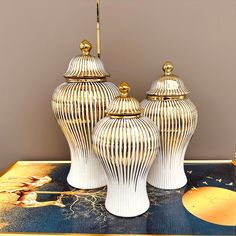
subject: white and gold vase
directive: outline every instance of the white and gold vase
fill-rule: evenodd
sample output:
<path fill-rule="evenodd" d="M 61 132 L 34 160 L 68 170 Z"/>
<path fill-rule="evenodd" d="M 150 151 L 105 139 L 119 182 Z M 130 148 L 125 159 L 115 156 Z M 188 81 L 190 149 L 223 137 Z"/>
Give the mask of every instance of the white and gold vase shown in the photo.
<path fill-rule="evenodd" d="M 160 140 L 160 152 L 151 169 L 148 176 L 148 183 L 158 188 L 165 189 L 176 189 L 182 187 L 188 182 L 184 170 L 184 159 L 186 150 L 192 136 L 196 128 L 198 115 L 197 110 L 193 103 L 187 98 L 188 91 L 180 78 L 172 74 L 173 66 L 170 62 L 166 62 L 163 66 L 164 75 L 154 82 L 147 94 L 147 98 L 142 101 L 141 105 L 144 109 L 144 115 L 152 119 L 159 128 Z"/>
<path fill-rule="evenodd" d="M 93 46 L 86 40 L 80 43 L 80 47 L 82 54 L 71 59 L 68 69 L 64 75 L 66 82 L 58 86 L 53 93 L 52 102 L 52 108 L 58 123 L 60 126 L 66 138 L 69 145 L 71 156 L 71 165 L 67 180 L 71 186 L 84 189 L 91 189 L 101 187 L 106 185 L 106 180 L 104 171 L 101 165 L 93 151 L 92 146 L 92 130 L 98 121 L 105 116 L 105 110 L 110 103 L 119 93 L 117 88 L 113 83 L 107 82 L 106 77 L 110 76 L 105 70 L 102 61 L 97 57 L 91 56 L 90 52 Z"/>
<path fill-rule="evenodd" d="M 93 144 L 95 152 L 99 158 L 105 170 L 108 179 L 107 188 L 107 195 L 105 203 L 106 209 L 112 214 L 123 217 L 133 217 L 144 213 L 149 207 L 149 201 L 146 188 L 146 180 L 148 172 L 156 155 L 158 147 L 159 136 L 157 126 L 149 118 L 142 116 L 142 110 L 138 101 L 128 95 L 130 88 L 124 81 L 119 87 L 121 95 L 113 100 L 107 110 L 107 117 L 104 118 L 95 126 L 93 134 Z"/>

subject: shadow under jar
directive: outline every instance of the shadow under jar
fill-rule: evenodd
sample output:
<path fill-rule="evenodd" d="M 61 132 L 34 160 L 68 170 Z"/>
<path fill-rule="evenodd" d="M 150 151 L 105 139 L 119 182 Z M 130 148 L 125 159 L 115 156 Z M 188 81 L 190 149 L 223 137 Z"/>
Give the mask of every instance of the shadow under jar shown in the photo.
<path fill-rule="evenodd" d="M 187 147 L 196 128 L 198 115 L 195 105 L 186 97 L 189 92 L 184 85 L 182 80 L 177 76 L 172 74 L 173 66 L 170 62 L 166 62 L 163 66 L 164 75 L 160 77 L 157 81 L 154 81 L 150 89 L 147 93 L 147 98 L 140 103 L 144 110 L 144 115 L 154 121 L 157 126 L 158 126 L 160 138 L 160 152 L 151 169 L 148 176 L 148 183 L 155 187 L 163 189 L 175 189 L 183 187 L 188 182 L 184 170 L 184 158 Z"/>
<path fill-rule="evenodd" d="M 107 188 L 107 195 L 105 203 L 106 209 L 111 213 L 117 216 L 126 217 L 133 217 L 141 214 L 147 211 L 150 205 L 146 188 L 146 181 L 148 172 L 156 155 L 158 147 L 159 136 L 157 126 L 149 118 L 142 116 L 142 110 L 138 101 L 128 95 L 130 88 L 124 81 L 119 87 L 121 95 L 113 100 L 107 110 L 107 117 L 104 118 L 95 126 L 93 134 L 93 144 L 95 152 L 99 158 L 105 170 L 108 179 Z"/>
<path fill-rule="evenodd" d="M 106 185 L 105 173 L 101 165 L 93 151 L 92 144 L 92 132 L 94 127 L 99 120 L 105 116 L 105 110 L 112 100 L 119 94 L 118 89 L 113 83 L 107 82 L 106 77 L 110 76 L 105 70 L 102 61 L 97 57 L 91 56 L 90 52 L 93 46 L 86 40 L 80 43 L 80 47 L 82 54 L 71 59 L 68 69 L 64 76 L 66 78 L 66 82 L 58 86 L 55 90 L 52 97 L 52 107 L 55 117 L 65 136 L 69 145 L 71 157 L 71 165 L 67 180 L 70 185 L 77 188 L 86 189 L 91 189 L 101 187 Z"/>

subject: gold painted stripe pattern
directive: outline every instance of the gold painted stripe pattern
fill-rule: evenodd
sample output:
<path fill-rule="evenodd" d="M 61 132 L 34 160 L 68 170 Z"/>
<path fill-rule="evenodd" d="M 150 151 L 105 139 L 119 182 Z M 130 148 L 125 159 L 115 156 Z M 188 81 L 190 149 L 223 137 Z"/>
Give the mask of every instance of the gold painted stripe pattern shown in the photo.
<path fill-rule="evenodd" d="M 72 58 L 70 62 L 67 70 L 65 74 L 64 75 L 65 78 L 77 77 L 78 78 L 102 78 L 110 76 L 108 72 L 107 73 L 102 62 L 99 58 L 91 56 L 92 55 L 86 56 L 88 55 L 81 55 L 73 58 Z"/>
<path fill-rule="evenodd" d="M 171 77 L 166 76 L 158 80 L 154 81 L 152 85 L 150 90 L 147 93 L 147 95 L 166 96 L 179 96 L 186 95 L 190 92 L 189 91 L 184 85 L 183 81 L 179 78 L 175 76 L 171 75 Z"/>
<path fill-rule="evenodd" d="M 77 181 L 81 183 L 69 183 L 73 186 L 83 188 L 91 188 L 100 187 L 95 185 L 98 180 L 103 178 L 103 184 L 97 184 L 104 186 L 103 170 L 98 161 L 92 149 L 92 132 L 94 127 L 99 120 L 105 116 L 105 110 L 111 101 L 119 94 L 116 86 L 109 82 L 88 82 L 86 83 L 64 83 L 57 87 L 52 98 L 52 107 L 56 118 L 66 138 L 70 148 L 72 163 L 70 172 L 68 178 L 68 182 Z"/>
<path fill-rule="evenodd" d="M 192 102 L 188 99 L 182 100 L 167 100 L 163 101 L 159 100 L 149 100 L 145 99 L 141 104 L 144 109 L 144 115 L 153 120 L 158 127 L 160 138 L 160 152 L 151 169 L 148 178 L 148 182 L 153 186 L 165 189 L 172 189 L 181 187 L 186 184 L 187 180 L 184 171 L 184 158 L 187 147 L 192 136 L 196 128 L 198 115 L 196 108 Z"/>
<path fill-rule="evenodd" d="M 113 116 L 122 116 L 120 117 L 127 116 L 132 116 L 139 115 L 141 114 L 143 110 L 140 106 L 140 103 L 135 99 L 131 97 L 127 97 L 123 98 L 122 97 L 118 97 L 114 99 L 111 104 L 108 108 L 107 110 L 107 114 Z"/>
<path fill-rule="evenodd" d="M 129 119 L 113 119 L 109 117 L 105 117 L 95 128 L 93 140 L 96 153 L 100 159 L 109 179 L 124 184 L 136 184 L 139 178 L 145 178 L 156 154 L 158 139 L 158 131 L 156 126 L 145 117 Z"/>
<path fill-rule="evenodd" d="M 132 118 L 124 118 L 114 119 L 110 117 L 106 117 L 99 122 L 95 128 L 93 138 L 94 149 L 104 168 L 108 179 L 107 186 L 107 197 L 105 203 L 106 209 L 114 215 L 125 217 L 133 217 L 144 213 L 148 208 L 150 203 L 147 195 L 146 184 L 147 175 L 149 171 L 157 152 L 158 144 L 158 130 L 155 124 L 151 120 L 146 117 Z"/>

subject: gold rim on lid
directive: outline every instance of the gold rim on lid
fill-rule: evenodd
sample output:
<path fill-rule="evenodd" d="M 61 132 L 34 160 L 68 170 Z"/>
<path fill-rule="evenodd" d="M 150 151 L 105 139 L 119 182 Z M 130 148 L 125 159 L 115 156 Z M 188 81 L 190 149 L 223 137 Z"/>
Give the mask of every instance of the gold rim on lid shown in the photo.
<path fill-rule="evenodd" d="M 167 60 L 162 67 L 162 69 L 164 73 L 158 80 L 154 81 L 150 89 L 147 93 L 147 98 L 153 100 L 168 100 L 185 99 L 187 94 L 190 92 L 185 86 L 182 80 L 177 76 L 172 73 L 174 69 L 174 67 L 172 63 L 168 61 Z"/>

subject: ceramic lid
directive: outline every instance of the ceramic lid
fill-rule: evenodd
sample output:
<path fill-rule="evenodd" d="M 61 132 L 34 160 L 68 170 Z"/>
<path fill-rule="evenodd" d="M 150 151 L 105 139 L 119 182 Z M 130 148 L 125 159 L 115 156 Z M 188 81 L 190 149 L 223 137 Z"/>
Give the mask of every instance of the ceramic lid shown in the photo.
<path fill-rule="evenodd" d="M 140 116 L 143 110 L 141 107 L 139 102 L 135 98 L 128 96 L 129 90 L 130 92 L 130 87 L 126 82 L 122 82 L 119 87 L 120 95 L 121 96 L 116 97 L 110 104 L 106 111 L 108 116 L 119 117 L 133 117 Z"/>
<path fill-rule="evenodd" d="M 103 81 L 105 77 L 110 77 L 109 73 L 105 70 L 103 63 L 99 58 L 91 55 L 90 52 L 92 48 L 92 44 L 88 41 L 87 40 L 83 40 L 80 44 L 81 54 L 72 58 L 70 62 L 67 70 L 64 76 L 67 80 L 69 82 L 88 81 L 92 80 L 93 81 Z"/>
<path fill-rule="evenodd" d="M 150 89 L 147 93 L 148 96 L 155 96 L 159 97 L 172 96 L 183 96 L 189 93 L 190 92 L 185 86 L 182 80 L 177 76 L 173 74 L 172 73 L 172 72 L 174 68 L 173 64 L 170 62 L 165 62 L 162 68 L 164 72 L 164 76 L 163 74 L 158 80 L 154 81 Z"/>

